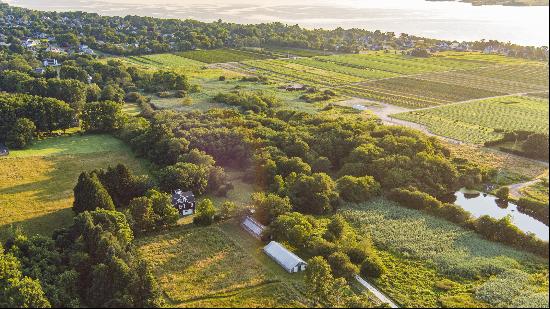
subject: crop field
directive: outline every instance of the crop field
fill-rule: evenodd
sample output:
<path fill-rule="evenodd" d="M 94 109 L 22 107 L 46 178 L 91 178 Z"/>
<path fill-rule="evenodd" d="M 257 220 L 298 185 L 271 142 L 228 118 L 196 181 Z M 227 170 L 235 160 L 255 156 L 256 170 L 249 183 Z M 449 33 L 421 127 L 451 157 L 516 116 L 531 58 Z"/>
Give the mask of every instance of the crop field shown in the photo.
<path fill-rule="evenodd" d="M 405 307 L 454 305 L 452 306 L 481 307 L 489 305 L 510 307 L 517 306 L 548 306 L 548 264 L 544 259 L 483 239 L 475 233 L 448 222 L 411 209 L 405 208 L 384 199 L 378 199 L 367 203 L 348 206 L 341 212 L 360 233 L 370 234 L 388 267 L 387 273 L 375 283 Z"/>
<path fill-rule="evenodd" d="M 394 73 L 372 69 L 358 68 L 343 65 L 333 62 L 326 60 L 321 61 L 317 58 L 302 58 L 298 59 L 290 60 L 290 62 L 325 70 L 355 76 L 366 80 L 375 79 L 387 78 L 399 76 L 399 75 Z"/>
<path fill-rule="evenodd" d="M 103 168 L 120 163 L 127 164 L 136 174 L 144 174 L 147 170 L 143 162 L 135 158 L 130 149 L 119 140 L 107 135 L 89 135 L 81 136 L 70 136 L 50 138 L 37 142 L 28 149 L 20 151 L 12 151 L 8 157 L 0 158 L 0 203 L 2 210 L 0 217 L 0 238 L 5 237 L 5 233 L 10 225 L 19 226 L 27 233 L 49 235 L 56 229 L 70 223 L 74 214 L 71 209 L 73 197 L 73 188 L 76 183 L 78 176 L 82 171 Z"/>
<path fill-rule="evenodd" d="M 292 61 L 278 60 L 269 60 L 265 61 L 249 61 L 242 64 L 250 71 L 260 75 L 264 75 L 275 81 L 286 83 L 296 82 L 311 85 L 338 86 L 362 81 L 363 79 L 352 75 L 335 72 L 291 62 Z"/>
<path fill-rule="evenodd" d="M 245 248 L 228 235 L 220 226 L 214 226 L 203 228 L 192 228 L 188 226 L 182 226 L 172 230 L 145 237 L 137 240 L 138 249 L 144 258 L 149 261 L 155 275 L 162 289 L 169 306 L 176 307 L 200 307 L 205 306 L 218 307 L 235 306 L 256 307 L 260 306 L 291 307 L 304 307 L 307 301 L 293 285 L 302 281 L 299 276 L 294 280 L 286 280 L 278 274 L 282 269 L 272 261 L 266 260 L 272 264 L 265 265 L 262 260 L 257 257 L 255 252 Z M 246 234 L 233 235 L 233 237 L 241 237 L 248 238 L 255 243 L 256 248 L 260 248 L 260 243 Z"/>
<path fill-rule="evenodd" d="M 132 56 L 125 58 L 128 61 L 139 66 L 144 66 L 152 68 L 161 69 L 165 68 L 168 69 L 172 69 L 179 68 L 177 69 L 195 70 L 205 65 L 204 63 L 183 57 L 173 54 L 153 54 L 155 55 Z"/>
<path fill-rule="evenodd" d="M 293 56 L 298 57 L 309 57 L 322 56 L 327 54 L 327 52 L 322 51 L 318 50 L 303 49 L 287 48 L 288 49 L 280 48 L 269 48 L 266 50 L 283 57 Z M 329 55 L 331 53 L 329 52 L 328 52 Z"/>
<path fill-rule="evenodd" d="M 446 104 L 463 101 L 502 95 L 503 93 L 492 91 L 479 89 L 453 84 L 431 81 L 422 80 L 410 77 L 400 77 L 348 86 L 343 88 L 344 93 L 348 93 L 357 96 L 390 104 L 411 108 L 420 108 Z"/>
<path fill-rule="evenodd" d="M 185 58 L 205 63 L 211 64 L 215 63 L 238 62 L 249 60 L 266 59 L 270 58 L 270 56 L 265 54 L 251 51 L 244 50 L 224 49 L 219 49 L 215 50 L 200 50 L 184 52 L 177 53 L 177 55 Z"/>
<path fill-rule="evenodd" d="M 436 134 L 471 143 L 481 144 L 488 141 L 496 140 L 502 137 L 502 131 L 521 130 L 534 132 L 547 133 L 549 129 L 549 109 L 548 100 L 517 96 L 482 100 L 403 113 L 392 115 L 392 117 L 403 120 L 415 122 L 424 125 L 432 132 Z"/>

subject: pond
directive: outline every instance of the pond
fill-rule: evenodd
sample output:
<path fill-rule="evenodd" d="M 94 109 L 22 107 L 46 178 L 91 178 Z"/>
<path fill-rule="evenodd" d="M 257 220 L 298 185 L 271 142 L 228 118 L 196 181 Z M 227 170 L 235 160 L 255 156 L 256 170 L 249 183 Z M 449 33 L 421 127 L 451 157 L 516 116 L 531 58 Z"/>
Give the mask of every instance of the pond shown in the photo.
<path fill-rule="evenodd" d="M 500 219 L 510 215 L 513 224 L 526 233 L 529 232 L 534 234 L 539 238 L 546 241 L 549 241 L 549 227 L 542 222 L 535 219 L 526 214 L 520 212 L 514 203 L 500 201 L 497 197 L 487 194 L 465 189 L 463 189 L 455 193 L 456 200 L 454 203 L 459 206 L 468 211 L 476 218 L 486 215 L 490 216 L 496 219 Z"/>

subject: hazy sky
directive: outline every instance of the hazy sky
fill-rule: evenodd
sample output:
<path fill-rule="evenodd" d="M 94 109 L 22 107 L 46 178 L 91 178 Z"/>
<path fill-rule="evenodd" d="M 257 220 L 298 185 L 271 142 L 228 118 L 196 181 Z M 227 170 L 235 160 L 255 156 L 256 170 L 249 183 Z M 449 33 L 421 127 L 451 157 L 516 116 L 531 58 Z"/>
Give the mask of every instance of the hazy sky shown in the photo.
<path fill-rule="evenodd" d="M 288 0 L 267 1 L 247 0 L 46 0 L 3 0 L 11 4 L 45 10 L 81 10 L 110 15 L 123 15 L 132 14 L 168 18 L 190 18 L 208 21 L 220 19 L 227 21 L 243 23 L 255 23 L 277 21 L 292 24 L 298 24 L 310 28 L 320 27 L 332 29 L 338 27 L 348 28 L 355 27 L 376 30 L 402 32 L 443 39 L 474 40 L 483 38 L 514 42 L 526 45 L 548 45 L 549 29 L 549 20 L 548 7 L 475 6 L 457 2 L 431 2 L 420 0 Z"/>

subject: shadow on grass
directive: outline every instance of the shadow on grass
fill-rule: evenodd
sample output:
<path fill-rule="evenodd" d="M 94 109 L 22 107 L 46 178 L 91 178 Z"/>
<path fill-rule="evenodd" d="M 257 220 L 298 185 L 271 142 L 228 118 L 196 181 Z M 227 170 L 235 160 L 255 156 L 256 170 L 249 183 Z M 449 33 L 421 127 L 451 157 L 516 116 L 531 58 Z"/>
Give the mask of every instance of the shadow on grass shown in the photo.
<path fill-rule="evenodd" d="M 28 219 L 23 221 L 0 225 L 0 241 L 4 241 L 10 234 L 10 228 L 16 228 L 21 229 L 25 234 L 30 235 L 40 234 L 46 236 L 51 236 L 54 231 L 58 228 L 70 225 L 74 216 L 74 212 L 69 208 L 58 210 L 43 215 Z"/>

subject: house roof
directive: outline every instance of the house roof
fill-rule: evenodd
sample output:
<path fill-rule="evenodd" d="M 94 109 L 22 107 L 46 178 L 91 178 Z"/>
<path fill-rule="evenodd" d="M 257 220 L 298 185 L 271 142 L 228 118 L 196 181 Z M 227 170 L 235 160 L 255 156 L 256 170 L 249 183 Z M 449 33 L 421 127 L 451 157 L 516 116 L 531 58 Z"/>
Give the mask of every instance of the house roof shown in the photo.
<path fill-rule="evenodd" d="M 264 252 L 276 261 L 280 265 L 288 271 L 290 272 L 293 268 L 299 265 L 308 264 L 300 258 L 298 256 L 291 252 L 279 243 L 275 241 L 271 241 L 271 242 L 263 248 Z"/>
<path fill-rule="evenodd" d="M 242 223 L 243 227 L 255 236 L 259 238 L 262 234 L 265 228 L 266 227 L 256 221 L 252 218 L 248 216 L 244 219 Z"/>
<path fill-rule="evenodd" d="M 172 203 L 175 205 L 181 205 L 195 202 L 195 197 L 192 191 L 183 192 L 182 190 L 175 190 L 172 195 Z"/>

